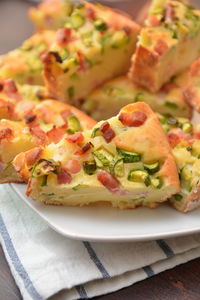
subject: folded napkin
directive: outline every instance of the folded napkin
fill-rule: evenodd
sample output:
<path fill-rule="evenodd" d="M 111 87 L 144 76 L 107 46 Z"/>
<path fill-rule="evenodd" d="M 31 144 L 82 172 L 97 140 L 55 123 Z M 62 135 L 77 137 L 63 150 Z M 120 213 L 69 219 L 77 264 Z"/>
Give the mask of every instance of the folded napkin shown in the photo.
<path fill-rule="evenodd" d="M 3 248 L 12 273 L 24 299 L 28 300 L 32 299 L 37 300 L 46 299 L 50 297 L 53 300 L 60 300 L 85 299 L 111 292 L 130 285 L 160 272 L 200 256 L 200 234 L 184 237 L 146 242 L 124 243 L 90 243 L 86 241 L 77 241 L 66 238 L 55 232 L 44 223 L 15 193 L 9 185 L 0 186 L 0 241 Z"/>

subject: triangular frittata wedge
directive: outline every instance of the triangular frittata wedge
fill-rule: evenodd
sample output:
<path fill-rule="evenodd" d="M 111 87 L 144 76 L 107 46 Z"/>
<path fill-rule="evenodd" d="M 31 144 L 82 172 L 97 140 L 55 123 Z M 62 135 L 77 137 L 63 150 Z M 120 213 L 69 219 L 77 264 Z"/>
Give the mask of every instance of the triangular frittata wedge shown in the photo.
<path fill-rule="evenodd" d="M 191 118 L 192 110 L 185 100 L 184 95 L 182 89 L 175 85 L 171 87 L 167 87 L 161 91 L 155 94 L 150 92 L 143 88 L 135 84 L 126 76 L 122 76 L 107 82 L 99 88 L 95 90 L 87 97 L 82 106 L 82 109 L 97 121 L 109 118 L 114 115 L 117 114 L 122 107 L 128 104 L 140 101 L 147 103 L 154 111 L 163 114 L 168 114 L 179 117 L 184 117 Z"/>
<path fill-rule="evenodd" d="M 170 201 L 175 208 L 182 212 L 186 212 L 194 209 L 200 206 L 200 125 L 193 125 L 189 120 L 184 118 L 179 118 L 169 117 L 158 115 L 159 119 L 163 128 L 167 134 L 178 169 L 181 187 L 181 191 L 170 198 Z"/>
<path fill-rule="evenodd" d="M 133 20 L 122 13 L 100 5 L 86 2 L 80 2 L 74 9 L 65 26 L 57 31 L 55 41 L 50 48 L 49 52 L 43 60 L 44 66 L 44 75 L 46 84 L 51 95 L 57 99 L 71 103 L 79 102 L 91 92 L 95 88 L 103 83 L 107 80 L 126 73 L 129 68 L 132 54 L 135 50 L 137 37 L 139 33 L 140 27 Z"/>
<path fill-rule="evenodd" d="M 34 24 L 38 31 L 45 30 L 55 30 L 63 26 L 66 22 L 68 17 L 72 10 L 73 6 L 72 2 L 69 0 L 46 0 L 44 1 L 43 1 L 35 7 L 31 7 L 29 10 L 29 17 Z"/>
<path fill-rule="evenodd" d="M 21 84 L 42 85 L 43 83 L 42 71 L 43 65 L 42 67 L 41 57 L 48 49 L 55 36 L 55 31 L 42 31 L 44 32 L 37 33 L 32 36 L 28 39 L 18 48 L 7 53 L 0 58 L 0 78 L 9 79 L 14 79 L 17 83 Z"/>
<path fill-rule="evenodd" d="M 134 208 L 140 206 L 154 207 L 159 203 L 164 201 L 172 195 L 179 192 L 179 183 L 178 174 L 174 159 L 166 136 L 160 125 L 159 120 L 147 104 L 141 102 L 133 104 L 124 107 L 116 117 L 98 123 L 92 130 L 81 133 L 77 133 L 71 137 L 65 138 L 57 144 L 51 144 L 46 147 L 37 149 L 40 154 L 32 165 L 27 158 L 31 156 L 31 152 L 22 154 L 17 157 L 14 162 L 15 169 L 22 173 L 30 175 L 27 192 L 34 200 L 50 204 L 75 206 L 78 205 L 82 206 L 101 201 L 109 203 L 114 207 L 125 208 Z"/>
<path fill-rule="evenodd" d="M 134 53 L 132 66 L 129 73 L 130 78 L 135 82 L 154 92 L 158 91 L 164 83 L 168 82 L 171 77 L 180 73 L 187 67 L 199 56 L 200 46 L 200 11 L 188 4 L 187 1 L 167 0 L 154 0 L 150 8 L 148 17 L 146 21 L 146 27 L 141 31 L 135 54 Z"/>
<path fill-rule="evenodd" d="M 0 183 L 15 182 L 19 182 L 24 181 L 16 173 L 12 166 L 12 162 L 16 155 L 20 153 L 41 145 L 43 146 L 51 143 L 57 143 L 65 136 L 71 135 L 77 131 L 89 129 L 93 127 L 96 123 L 96 122 L 79 110 L 73 107 L 54 100 L 45 100 L 28 111 L 24 115 L 22 119 L 24 121 L 13 121 L 4 119 L 0 120 Z"/>

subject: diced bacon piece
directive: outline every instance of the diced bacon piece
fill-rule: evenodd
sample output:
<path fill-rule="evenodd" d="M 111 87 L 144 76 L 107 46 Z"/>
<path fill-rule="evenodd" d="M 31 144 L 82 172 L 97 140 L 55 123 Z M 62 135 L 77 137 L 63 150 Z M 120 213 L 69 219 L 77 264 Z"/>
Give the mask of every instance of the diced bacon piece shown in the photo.
<path fill-rule="evenodd" d="M 57 129 L 55 125 L 51 130 L 47 132 L 47 135 L 51 142 L 55 143 L 55 144 L 59 142 L 63 137 L 66 133 L 66 128 L 61 127 L 57 127 Z"/>
<path fill-rule="evenodd" d="M 33 126 L 35 127 L 31 127 L 30 130 L 30 131 L 35 138 L 37 144 L 39 145 L 43 145 L 47 144 L 47 136 L 45 132 L 38 126 Z"/>
<path fill-rule="evenodd" d="M 72 177 L 68 172 L 68 171 L 63 168 L 61 168 L 61 170 L 59 174 L 58 173 L 57 178 L 58 184 L 66 184 L 68 183 L 69 185 L 70 181 L 71 183 Z"/>
<path fill-rule="evenodd" d="M 100 130 L 103 134 L 103 136 L 107 143 L 111 142 L 114 137 L 115 137 L 115 133 L 113 129 L 111 128 L 109 123 L 108 122 L 104 122 L 100 127 Z"/>
<path fill-rule="evenodd" d="M 57 33 L 57 38 L 56 36 L 57 41 L 60 46 L 64 46 L 70 42 L 71 38 L 71 29 L 69 28 L 62 28 L 58 30 Z"/>
<path fill-rule="evenodd" d="M 85 144 L 81 149 L 81 150 L 76 151 L 76 153 L 74 154 L 79 155 L 83 155 L 84 154 L 91 149 L 93 145 L 89 142 L 90 143 Z"/>
<path fill-rule="evenodd" d="M 67 136 L 67 140 L 69 143 L 76 144 L 83 142 L 84 138 L 82 134 L 83 133 L 78 132 L 74 134 L 68 137 Z"/>
<path fill-rule="evenodd" d="M 77 173 L 80 172 L 81 168 L 81 165 L 78 160 L 77 160 L 71 159 L 73 160 L 69 160 L 65 165 L 65 168 L 70 172 L 68 173 L 75 174 Z"/>
<path fill-rule="evenodd" d="M 142 125 L 143 125 L 147 118 L 146 114 L 143 114 L 145 113 L 138 111 L 136 111 L 132 113 L 121 113 L 119 117 L 119 119 L 123 125 L 131 127 L 138 127 Z"/>
<path fill-rule="evenodd" d="M 180 143 L 181 139 L 179 136 L 174 133 L 168 133 L 168 139 L 171 147 L 173 148 Z"/>
<path fill-rule="evenodd" d="M 13 136 L 13 131 L 9 128 L 5 128 L 1 130 L 0 131 L 0 142 L 5 139 L 11 139 Z"/>
<path fill-rule="evenodd" d="M 154 47 L 154 51 L 159 55 L 161 56 L 165 54 L 169 48 L 167 44 L 164 40 L 159 39 Z"/>
<path fill-rule="evenodd" d="M 110 127 L 110 125 L 107 121 L 103 123 L 100 127 L 100 131 L 103 133 L 105 133 Z"/>
<path fill-rule="evenodd" d="M 103 136 L 107 143 L 110 143 L 115 136 L 115 133 L 113 129 L 111 128 L 109 128 L 103 135 Z"/>
<path fill-rule="evenodd" d="M 180 129 L 175 129 L 171 130 L 168 134 L 168 139 L 171 146 L 173 148 L 177 145 L 182 141 L 186 141 L 190 144 L 192 144 L 194 140 L 194 138 L 189 134 Z"/>
<path fill-rule="evenodd" d="M 102 185 L 112 193 L 118 195 L 122 195 L 126 194 L 126 191 L 124 191 L 120 188 L 120 184 L 114 176 L 109 173 L 105 171 L 102 171 L 98 174 L 97 178 L 99 182 L 101 182 Z"/>
<path fill-rule="evenodd" d="M 42 149 L 40 148 L 36 148 L 32 149 L 33 150 L 27 152 L 26 155 L 26 160 L 27 166 L 33 166 L 35 163 L 39 158 L 41 153 L 42 153 Z"/>

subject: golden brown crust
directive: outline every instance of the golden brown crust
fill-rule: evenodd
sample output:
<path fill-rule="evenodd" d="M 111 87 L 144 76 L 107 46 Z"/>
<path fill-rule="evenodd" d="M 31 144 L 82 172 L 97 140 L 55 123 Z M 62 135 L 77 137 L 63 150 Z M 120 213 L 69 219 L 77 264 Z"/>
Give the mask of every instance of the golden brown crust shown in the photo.
<path fill-rule="evenodd" d="M 131 79 L 136 83 L 142 86 L 148 87 L 151 91 L 155 92 L 158 90 L 157 81 L 155 77 L 155 72 L 153 77 L 152 68 L 156 68 L 156 66 L 159 60 L 159 55 L 147 49 L 141 45 L 138 45 L 138 46 L 135 53 L 133 57 L 133 62 L 128 75 L 130 79 Z"/>
<path fill-rule="evenodd" d="M 144 161 L 149 162 L 160 160 L 163 162 L 163 166 L 159 173 L 162 176 L 166 176 L 170 184 L 172 184 L 179 192 L 180 187 L 177 169 L 174 158 L 173 158 L 170 146 L 168 142 L 167 137 L 160 125 L 160 123 L 155 114 L 146 103 L 139 102 L 137 103 L 131 104 L 124 107 L 120 112 L 131 113 L 135 111 L 140 111 L 146 114 L 147 118 L 145 122 L 142 126 L 138 127 L 134 130 L 126 131 L 118 137 L 115 138 L 115 142 L 118 147 L 130 151 L 134 146 L 135 151 L 139 153 L 143 153 Z"/>
<path fill-rule="evenodd" d="M 23 152 L 21 153 L 16 156 L 13 161 L 12 164 L 14 168 L 19 175 L 19 176 L 22 180 L 22 181 L 27 183 L 29 178 L 30 172 L 29 170 L 30 168 L 34 163 L 36 161 L 41 157 L 42 153 L 42 149 L 41 147 L 37 147 L 25 152 Z M 33 162 L 31 163 L 30 164 L 30 159 Z"/>

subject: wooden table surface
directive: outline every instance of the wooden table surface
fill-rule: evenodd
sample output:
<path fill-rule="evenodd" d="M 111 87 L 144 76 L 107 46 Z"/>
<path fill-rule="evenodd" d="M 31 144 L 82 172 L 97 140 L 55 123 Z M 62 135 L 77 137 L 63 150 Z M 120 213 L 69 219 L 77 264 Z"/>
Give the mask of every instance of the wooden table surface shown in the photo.
<path fill-rule="evenodd" d="M 166 271 L 153 277 L 140 282 L 132 286 L 111 294 L 94 298 L 97 300 L 157 300 L 200 300 L 200 258 L 199 258 L 168 271 Z M 26 16 L 27 8 L 31 5 L 26 0 L 0 0 L 0 54 L 6 53 L 6 51 L 10 50 L 20 45 L 21 42 L 30 35 L 33 29 Z M 13 279 L 3 253 L 1 246 L 0 247 L 0 300 L 18 300 L 22 299 L 19 291 Z M 122 0 L 121 8 L 125 8 L 134 15 L 139 6 L 143 4 L 146 0 L 130 0 L 129 4 L 124 0 L 124 3 Z"/>

